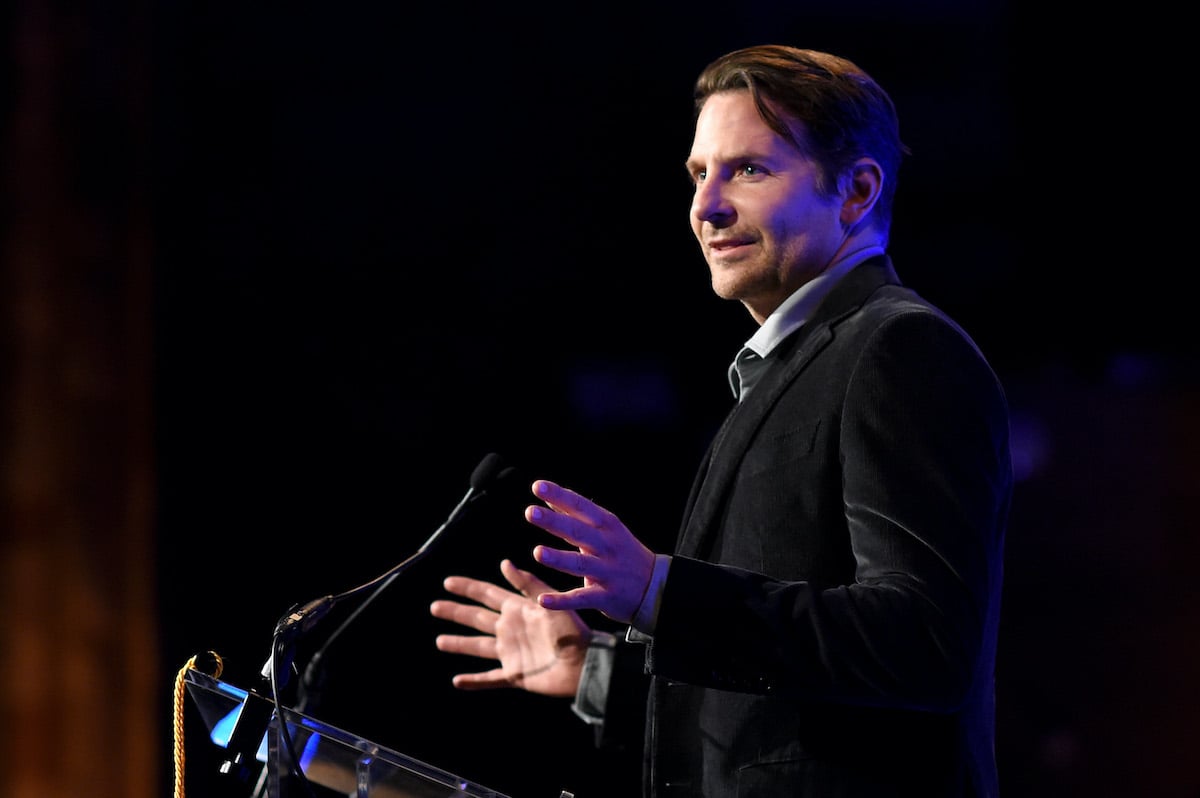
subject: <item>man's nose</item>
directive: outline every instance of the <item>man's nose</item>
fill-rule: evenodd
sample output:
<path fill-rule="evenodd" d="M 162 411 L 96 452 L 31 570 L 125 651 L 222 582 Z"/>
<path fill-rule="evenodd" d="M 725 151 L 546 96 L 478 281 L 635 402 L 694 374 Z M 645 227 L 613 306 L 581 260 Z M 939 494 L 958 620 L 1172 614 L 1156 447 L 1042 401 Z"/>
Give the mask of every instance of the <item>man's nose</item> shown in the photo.
<path fill-rule="evenodd" d="M 711 180 L 697 185 L 693 200 L 691 211 L 694 218 L 700 222 L 707 222 L 720 226 L 728 223 L 734 217 L 734 210 L 719 180 Z"/>

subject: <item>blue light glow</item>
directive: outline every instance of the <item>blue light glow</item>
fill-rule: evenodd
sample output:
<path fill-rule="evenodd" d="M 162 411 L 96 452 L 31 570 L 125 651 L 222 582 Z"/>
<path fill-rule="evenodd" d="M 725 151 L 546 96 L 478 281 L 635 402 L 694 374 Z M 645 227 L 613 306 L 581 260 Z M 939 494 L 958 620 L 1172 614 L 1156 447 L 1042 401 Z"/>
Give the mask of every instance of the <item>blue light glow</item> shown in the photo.
<path fill-rule="evenodd" d="M 213 743 L 223 748 L 227 748 L 249 692 L 223 684 L 222 691 L 238 699 L 240 703 L 226 715 L 214 724 L 211 730 L 210 736 Z M 267 762 L 267 737 L 265 733 L 256 754 L 256 759 L 261 762 Z"/>

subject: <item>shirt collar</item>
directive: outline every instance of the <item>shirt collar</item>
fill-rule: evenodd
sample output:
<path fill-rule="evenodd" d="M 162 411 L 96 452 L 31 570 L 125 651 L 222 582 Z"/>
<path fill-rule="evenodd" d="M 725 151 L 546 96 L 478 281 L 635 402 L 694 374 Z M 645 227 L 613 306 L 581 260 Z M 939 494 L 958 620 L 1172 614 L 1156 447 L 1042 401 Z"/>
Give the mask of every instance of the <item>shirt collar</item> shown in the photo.
<path fill-rule="evenodd" d="M 868 246 L 850 253 L 798 289 L 773 311 L 755 333 L 746 341 L 745 346 L 764 358 L 783 340 L 806 322 L 816 308 L 838 281 L 857 265 L 870 258 L 885 253 L 882 246 Z"/>
<path fill-rule="evenodd" d="M 781 342 L 808 320 L 815 309 L 841 278 L 856 266 L 870 258 L 884 254 L 883 246 L 866 246 L 849 254 L 834 263 L 822 273 L 799 288 L 765 319 L 763 323 L 747 341 L 739 352 L 749 349 L 764 359 Z M 735 358 L 728 368 L 728 375 L 735 397 L 739 392 L 740 381 L 737 372 Z"/>

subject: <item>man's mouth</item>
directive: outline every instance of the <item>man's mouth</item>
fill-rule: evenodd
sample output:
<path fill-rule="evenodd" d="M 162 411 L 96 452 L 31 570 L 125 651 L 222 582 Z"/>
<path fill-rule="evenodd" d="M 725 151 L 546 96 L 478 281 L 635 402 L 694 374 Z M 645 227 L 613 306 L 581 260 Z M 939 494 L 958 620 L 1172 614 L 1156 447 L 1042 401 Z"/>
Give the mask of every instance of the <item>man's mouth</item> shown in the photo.
<path fill-rule="evenodd" d="M 751 245 L 754 241 L 744 238 L 725 238 L 721 239 L 714 239 L 707 242 L 707 248 L 714 257 L 725 257 L 736 253 Z"/>

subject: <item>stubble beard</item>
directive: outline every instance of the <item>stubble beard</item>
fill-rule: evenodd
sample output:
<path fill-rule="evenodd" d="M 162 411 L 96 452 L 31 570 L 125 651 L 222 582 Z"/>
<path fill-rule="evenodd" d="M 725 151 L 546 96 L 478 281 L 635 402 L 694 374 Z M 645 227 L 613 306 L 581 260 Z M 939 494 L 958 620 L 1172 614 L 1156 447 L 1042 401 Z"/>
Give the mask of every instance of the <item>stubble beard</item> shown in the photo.
<path fill-rule="evenodd" d="M 709 263 L 712 289 L 717 296 L 725 300 L 742 301 L 772 290 L 775 286 L 775 282 L 768 271 L 759 262 L 746 260 L 727 265 Z"/>

